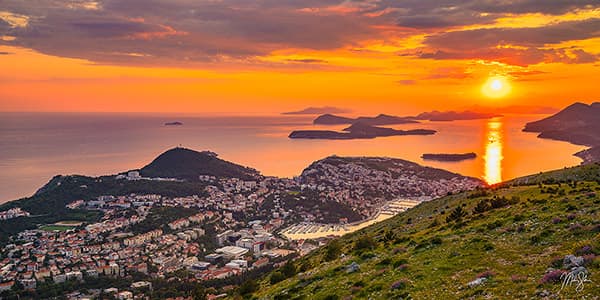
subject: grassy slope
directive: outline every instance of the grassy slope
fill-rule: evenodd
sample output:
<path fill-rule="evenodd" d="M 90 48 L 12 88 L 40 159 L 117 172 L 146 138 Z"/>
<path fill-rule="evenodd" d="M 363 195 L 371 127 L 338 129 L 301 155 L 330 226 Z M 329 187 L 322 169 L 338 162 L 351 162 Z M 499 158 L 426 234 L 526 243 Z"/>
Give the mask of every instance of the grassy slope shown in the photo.
<path fill-rule="evenodd" d="M 400 215 L 338 239 L 345 257 L 329 261 L 325 259 L 327 246 L 295 263 L 303 272 L 272 286 L 267 275 L 260 283 L 261 287 L 253 296 L 262 299 L 341 299 L 346 298 L 397 299 L 409 295 L 414 299 L 458 299 L 488 297 L 494 299 L 537 298 L 536 294 L 544 289 L 555 294 L 560 291 L 560 284 L 540 284 L 541 279 L 554 258 L 573 253 L 584 245 L 592 244 L 596 253 L 600 255 L 600 173 L 600 166 L 596 164 L 568 169 L 531 177 L 528 186 L 506 186 L 488 190 L 488 196 L 478 195 L 474 192 L 459 194 L 424 203 Z M 600 257 L 588 266 L 591 281 L 579 295 L 572 286 L 559 293 L 562 298 L 568 299 L 600 295 Z M 474 206 L 483 199 L 489 199 L 494 196 L 520 197 L 519 203 L 490 210 L 480 215 L 472 213 Z M 575 187 L 565 184 L 546 184 L 541 187 L 536 182 L 550 178 L 559 179 L 563 176 L 585 179 Z M 462 225 L 455 222 L 446 223 L 446 216 L 458 206 L 462 206 L 469 214 L 463 220 Z M 486 270 L 494 273 L 490 280 L 481 286 L 468 289 L 467 284 Z M 355 250 L 356 241 L 365 235 L 374 240 L 374 249 Z M 361 270 L 348 274 L 343 268 L 352 262 L 358 262 Z M 407 283 L 402 289 L 391 289 L 392 284 L 400 280 Z M 549 187 L 564 191 L 565 195 L 547 192 Z M 388 242 L 384 242 L 385 234 L 395 236 Z M 439 225 L 432 225 L 437 218 Z"/>

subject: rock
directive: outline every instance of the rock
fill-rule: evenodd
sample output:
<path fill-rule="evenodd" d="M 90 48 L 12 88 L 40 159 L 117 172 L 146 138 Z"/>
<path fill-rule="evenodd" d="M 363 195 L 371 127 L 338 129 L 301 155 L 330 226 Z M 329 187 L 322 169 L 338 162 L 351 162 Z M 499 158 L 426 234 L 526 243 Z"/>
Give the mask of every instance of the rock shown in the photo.
<path fill-rule="evenodd" d="M 550 292 L 547 290 L 543 290 L 539 292 L 536 294 L 540 297 L 546 297 L 550 296 Z"/>
<path fill-rule="evenodd" d="M 588 272 L 588 271 L 585 267 L 581 266 L 577 267 L 573 267 L 571 270 L 571 274 L 574 276 L 578 276 L 580 274 L 587 274 Z"/>
<path fill-rule="evenodd" d="M 468 283 L 467 285 L 472 288 L 480 285 L 486 282 L 487 280 L 487 278 L 483 277 L 482 278 L 478 278 Z"/>
<path fill-rule="evenodd" d="M 566 255 L 564 258 L 563 263 L 563 267 L 566 269 L 571 269 L 574 267 L 578 267 L 583 266 L 584 262 L 584 258 L 580 256 L 570 255 Z"/>
<path fill-rule="evenodd" d="M 356 262 L 352 262 L 350 265 L 346 266 L 346 272 L 348 273 L 352 273 L 357 271 L 361 268 L 360 267 Z"/>

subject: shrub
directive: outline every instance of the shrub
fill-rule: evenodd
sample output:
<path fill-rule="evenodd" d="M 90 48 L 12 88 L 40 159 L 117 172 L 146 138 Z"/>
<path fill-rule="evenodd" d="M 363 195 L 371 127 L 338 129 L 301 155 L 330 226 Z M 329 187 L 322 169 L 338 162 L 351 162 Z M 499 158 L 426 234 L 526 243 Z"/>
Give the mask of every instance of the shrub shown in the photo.
<path fill-rule="evenodd" d="M 258 283 L 254 280 L 249 280 L 245 282 L 239 287 L 239 293 L 242 295 L 246 295 L 251 294 L 255 292 L 259 289 L 259 287 Z"/>
<path fill-rule="evenodd" d="M 561 280 L 561 276 L 566 272 L 562 270 L 554 270 L 545 274 L 540 281 L 541 284 L 556 283 L 560 282 Z"/>
<path fill-rule="evenodd" d="M 567 217 L 568 220 L 573 220 L 578 216 L 575 214 L 569 214 Z"/>
<path fill-rule="evenodd" d="M 552 219 L 552 223 L 555 224 L 561 223 L 562 221 L 562 219 L 558 217 L 556 217 Z"/>
<path fill-rule="evenodd" d="M 397 247 L 393 249 L 392 253 L 394 254 L 403 253 L 407 252 L 406 248 L 401 247 Z"/>
<path fill-rule="evenodd" d="M 374 253 L 370 252 L 365 252 L 360 255 L 360 258 L 364 260 L 372 258 L 376 256 Z"/>
<path fill-rule="evenodd" d="M 355 242 L 354 249 L 355 251 L 370 250 L 374 248 L 375 248 L 376 242 L 368 235 L 363 235 Z"/>
<path fill-rule="evenodd" d="M 294 276 L 297 272 L 296 266 L 294 264 L 290 259 L 281 269 L 281 273 L 287 278 Z"/>
<path fill-rule="evenodd" d="M 554 268 L 562 268 L 563 264 L 564 257 L 562 256 L 555 256 L 551 261 L 550 266 Z"/>
<path fill-rule="evenodd" d="M 330 261 L 335 259 L 339 257 L 341 253 L 341 244 L 338 239 L 334 240 L 333 240 L 327 245 L 325 255 L 325 259 L 326 261 Z"/>
<path fill-rule="evenodd" d="M 427 227 L 431 228 L 436 227 L 440 225 L 440 223 L 436 217 L 433 222 Z"/>
<path fill-rule="evenodd" d="M 377 265 L 389 265 L 391 263 L 391 259 L 389 258 L 385 258 L 383 259 L 377 263 L 379 264 Z"/>
<path fill-rule="evenodd" d="M 391 289 L 394 290 L 402 289 L 406 288 L 409 284 L 410 283 L 408 279 L 401 279 L 395 282 L 391 285 Z"/>
<path fill-rule="evenodd" d="M 527 277 L 523 275 L 511 275 L 511 281 L 516 283 L 519 282 L 525 282 L 527 281 Z"/>
<path fill-rule="evenodd" d="M 587 255 L 583 255 L 584 261 L 584 265 L 588 266 L 593 265 L 597 257 L 595 254 L 585 254 Z"/>
<path fill-rule="evenodd" d="M 478 274 L 476 278 L 486 278 L 488 279 L 496 275 L 496 273 L 494 271 L 488 270 Z"/>
<path fill-rule="evenodd" d="M 572 231 L 578 231 L 582 230 L 583 226 L 578 223 L 574 223 L 569 226 L 569 230 Z"/>
<path fill-rule="evenodd" d="M 400 267 L 398 266 L 404 265 L 408 263 L 407 259 L 403 258 L 401 258 L 393 262 L 392 266 L 395 268 Z"/>
<path fill-rule="evenodd" d="M 593 250 L 592 246 L 590 245 L 585 245 L 575 250 L 575 255 L 580 256 L 587 254 L 591 254 Z"/>
<path fill-rule="evenodd" d="M 274 272 L 273 272 L 270 278 L 270 282 L 271 284 L 275 284 L 284 280 L 285 278 L 285 277 L 281 272 L 277 271 L 276 271 Z"/>

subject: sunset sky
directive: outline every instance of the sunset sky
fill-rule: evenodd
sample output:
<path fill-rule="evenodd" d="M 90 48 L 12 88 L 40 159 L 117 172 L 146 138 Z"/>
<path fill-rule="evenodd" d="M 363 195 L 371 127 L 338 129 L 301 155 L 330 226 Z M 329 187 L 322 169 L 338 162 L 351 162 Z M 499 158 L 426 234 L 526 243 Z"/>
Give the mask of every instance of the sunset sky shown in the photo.
<path fill-rule="evenodd" d="M 363 113 L 411 113 L 433 109 L 463 109 L 477 106 L 494 107 L 520 105 L 561 107 L 576 101 L 588 102 L 600 100 L 600 1 L 487 0 L 483 1 L 433 0 L 388 1 L 384 0 L 351 1 L 229 0 L 109 0 L 103 1 L 67 0 L 1 0 L 0 8 L 0 111 L 127 111 L 260 114 L 296 110 L 309 106 L 335 106 Z"/>

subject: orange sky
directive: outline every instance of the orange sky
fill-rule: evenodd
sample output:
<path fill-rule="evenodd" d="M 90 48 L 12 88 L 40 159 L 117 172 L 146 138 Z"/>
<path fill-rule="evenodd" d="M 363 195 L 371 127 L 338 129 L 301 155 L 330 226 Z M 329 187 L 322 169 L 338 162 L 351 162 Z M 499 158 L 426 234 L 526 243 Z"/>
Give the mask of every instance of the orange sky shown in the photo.
<path fill-rule="evenodd" d="M 407 1 L 403 7 L 382 1 L 309 1 L 301 7 L 285 1 L 250 4 L 242 1 L 201 2 L 195 1 L 129 1 L 117 7 L 114 1 L 42 1 L 34 7 L 26 1 L 7 0 L 0 5 L 0 111 L 129 111 L 264 114 L 300 109 L 309 106 L 333 106 L 347 108 L 359 113 L 415 113 L 424 110 L 464 109 L 474 105 L 487 106 L 532 105 L 561 107 L 576 101 L 599 101 L 600 55 L 600 6 L 592 1 L 587 5 L 548 4 L 535 7 L 535 1 L 522 1 L 514 5 L 484 5 L 487 1 L 449 1 L 447 6 L 440 6 L 434 1 Z M 492 76 L 502 76 L 512 88 L 506 96 L 494 98 L 482 94 L 481 87 Z"/>

